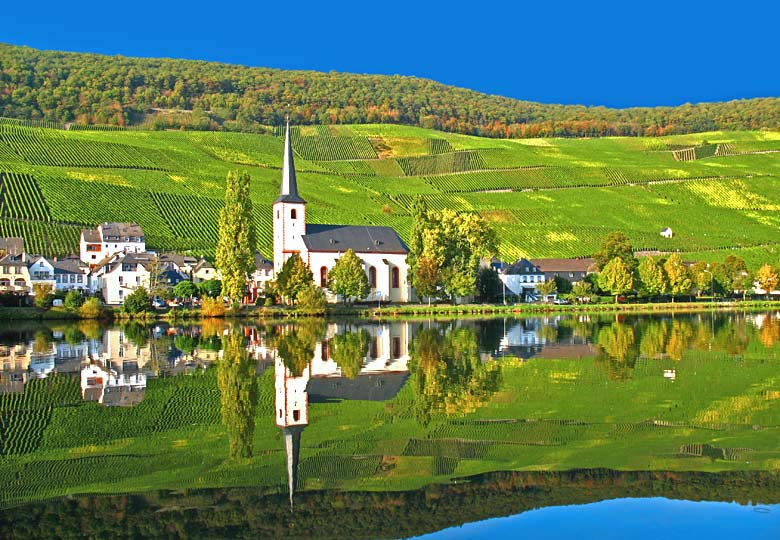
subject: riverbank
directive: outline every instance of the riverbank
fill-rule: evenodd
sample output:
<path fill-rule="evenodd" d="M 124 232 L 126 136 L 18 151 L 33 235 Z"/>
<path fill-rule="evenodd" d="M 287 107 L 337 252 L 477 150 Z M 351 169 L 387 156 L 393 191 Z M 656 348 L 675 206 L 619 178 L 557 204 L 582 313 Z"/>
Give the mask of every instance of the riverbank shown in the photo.
<path fill-rule="evenodd" d="M 327 318 L 350 317 L 365 319 L 405 318 L 414 317 L 512 316 L 579 313 L 629 313 L 690 312 L 780 309 L 780 301 L 770 300 L 749 300 L 745 301 L 718 301 L 604 304 L 516 304 L 512 305 L 492 304 L 463 304 L 459 305 L 443 304 L 394 304 L 381 306 L 361 304 L 350 305 L 330 305 L 323 311 L 314 312 L 298 309 L 293 306 L 243 306 L 236 310 L 228 309 L 220 318 L 235 319 L 277 319 L 323 317 Z M 101 318 L 114 321 L 131 320 L 152 322 L 157 320 L 173 322 L 206 318 L 199 309 L 174 309 L 144 313 L 131 316 L 111 307 L 105 308 Z M 53 308 L 46 310 L 34 307 L 0 308 L 0 320 L 84 320 L 80 313 L 62 308 Z"/>

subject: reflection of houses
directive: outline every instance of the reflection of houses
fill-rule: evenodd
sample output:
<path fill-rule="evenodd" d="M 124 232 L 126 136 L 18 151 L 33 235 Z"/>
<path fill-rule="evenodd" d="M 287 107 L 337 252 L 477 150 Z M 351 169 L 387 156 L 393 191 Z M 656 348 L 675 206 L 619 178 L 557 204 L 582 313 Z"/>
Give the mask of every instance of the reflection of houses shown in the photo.
<path fill-rule="evenodd" d="M 26 345 L 19 344 L 15 345 L 0 345 L 0 395 L 7 393 L 22 393 L 28 376 L 27 372 L 30 360 L 29 350 Z"/>
<path fill-rule="evenodd" d="M 283 432 L 287 462 L 289 496 L 291 508 L 297 484 L 297 470 L 299 459 L 301 435 L 308 422 L 308 402 L 326 402 L 334 400 L 358 400 L 385 401 L 394 397 L 402 388 L 408 377 L 408 346 L 411 339 L 410 332 L 411 325 L 406 322 L 380 325 L 367 325 L 358 329 L 368 331 L 370 337 L 368 354 L 364 360 L 363 367 L 356 377 L 350 379 L 342 375 L 341 368 L 330 358 L 328 339 L 316 345 L 313 359 L 303 367 L 297 377 L 287 368 L 282 358 L 277 354 L 275 361 L 275 412 L 276 424 Z M 328 335 L 332 338 L 338 333 L 339 326 L 330 324 Z"/>
<path fill-rule="evenodd" d="M 541 319 L 523 319 L 505 331 L 504 335 L 500 342 L 498 354 L 503 355 L 510 355 L 521 359 L 539 358 L 556 359 L 579 358 L 594 356 L 598 349 L 586 339 L 571 335 L 559 336 L 559 328 L 555 320 Z"/>
<path fill-rule="evenodd" d="M 151 359 L 151 350 L 149 345 L 140 346 L 126 336 L 125 331 L 120 328 L 112 328 L 105 331 L 103 339 L 104 358 L 117 359 L 122 362 L 133 361 L 139 366 L 144 367 Z"/>
<path fill-rule="evenodd" d="M 83 366 L 80 376 L 82 398 L 86 401 L 94 401 L 107 406 L 135 406 L 143 400 L 146 387 L 146 374 L 140 371 L 136 362 L 117 362 L 109 361 L 105 363 L 97 362 Z"/>

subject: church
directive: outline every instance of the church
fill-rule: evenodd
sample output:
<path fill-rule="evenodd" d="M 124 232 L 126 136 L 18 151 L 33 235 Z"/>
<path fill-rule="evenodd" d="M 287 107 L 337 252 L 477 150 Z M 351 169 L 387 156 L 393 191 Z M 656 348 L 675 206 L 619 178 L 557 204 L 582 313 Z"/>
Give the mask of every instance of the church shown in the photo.
<path fill-rule="evenodd" d="M 367 300 L 390 302 L 408 302 L 412 300 L 412 289 L 408 281 L 407 246 L 392 227 L 320 224 L 306 224 L 306 202 L 298 193 L 289 123 L 288 121 L 285 136 L 281 192 L 273 205 L 274 273 L 278 273 L 287 259 L 296 252 L 312 271 L 315 283 L 324 289 L 328 286 L 328 276 L 336 262 L 349 248 L 363 261 L 370 288 Z M 328 295 L 330 301 L 338 300 L 334 295 Z"/>

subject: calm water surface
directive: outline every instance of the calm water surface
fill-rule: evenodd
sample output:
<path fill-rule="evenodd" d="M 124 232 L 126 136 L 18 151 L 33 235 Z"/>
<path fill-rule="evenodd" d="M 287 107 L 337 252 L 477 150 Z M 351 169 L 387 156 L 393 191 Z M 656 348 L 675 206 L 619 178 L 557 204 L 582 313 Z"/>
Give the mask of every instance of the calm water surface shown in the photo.
<path fill-rule="evenodd" d="M 624 537 L 633 521 L 638 537 L 718 538 L 730 530 L 750 531 L 749 537 L 766 537 L 777 526 L 780 480 L 780 313 L 769 312 L 636 316 L 562 316 L 524 319 L 399 321 L 388 322 L 324 321 L 254 325 L 209 321 L 196 325 L 5 324 L 0 330 L 0 536 L 8 538 L 52 537 L 46 523 L 58 523 L 58 536 L 201 537 L 409 537 L 432 533 L 437 538 L 478 537 L 508 532 L 556 539 L 575 529 L 584 537 Z"/>

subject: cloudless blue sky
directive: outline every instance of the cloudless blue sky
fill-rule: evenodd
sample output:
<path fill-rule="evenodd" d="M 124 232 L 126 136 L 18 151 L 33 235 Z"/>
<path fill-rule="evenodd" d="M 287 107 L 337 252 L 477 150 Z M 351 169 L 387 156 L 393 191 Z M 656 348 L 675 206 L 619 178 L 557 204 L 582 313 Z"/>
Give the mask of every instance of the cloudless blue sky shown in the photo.
<path fill-rule="evenodd" d="M 141 0 L 130 2 L 87 1 L 69 2 L 41 0 L 33 2 L 4 2 L 0 12 L 0 41 L 42 49 L 91 52 L 132 56 L 189 58 L 286 69 L 413 75 L 484 92 L 534 101 L 619 107 L 664 105 L 780 95 L 779 43 L 777 35 L 780 7 L 777 2 L 733 1 L 725 3 L 655 0 L 651 2 L 619 2 L 534 0 L 468 2 L 413 1 L 309 2 L 288 0 L 244 2 L 172 2 Z"/>

